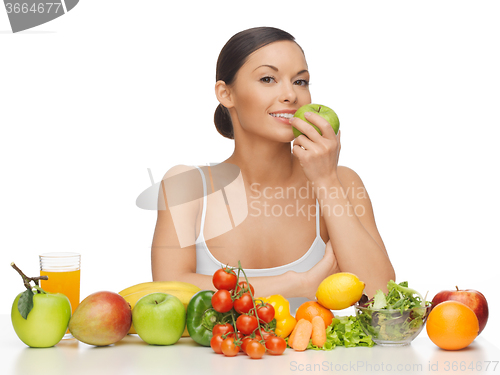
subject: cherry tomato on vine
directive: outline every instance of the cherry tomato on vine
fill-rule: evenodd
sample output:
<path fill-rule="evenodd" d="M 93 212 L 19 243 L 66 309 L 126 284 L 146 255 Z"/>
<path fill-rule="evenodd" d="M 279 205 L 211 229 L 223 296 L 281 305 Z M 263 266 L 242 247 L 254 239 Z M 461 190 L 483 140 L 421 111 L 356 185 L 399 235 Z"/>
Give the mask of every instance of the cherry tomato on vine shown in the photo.
<path fill-rule="evenodd" d="M 246 336 L 241 332 L 232 332 L 228 334 L 227 337 L 234 337 L 232 338 L 239 337 L 237 338 L 242 339 Z"/>
<path fill-rule="evenodd" d="M 277 336 L 270 336 L 265 340 L 265 345 L 269 353 L 269 354 L 276 355 L 281 355 L 285 350 L 287 345 L 285 340 L 281 337 Z"/>
<path fill-rule="evenodd" d="M 213 327 L 212 332 L 213 335 L 217 335 L 218 334 L 222 335 L 229 332 L 234 332 L 234 327 L 229 323 L 225 323 L 227 324 L 217 324 Z"/>
<path fill-rule="evenodd" d="M 233 269 L 226 267 L 217 270 L 213 276 L 213 284 L 217 290 L 221 289 L 230 290 L 234 289 L 237 283 L 237 277 Z"/>
<path fill-rule="evenodd" d="M 247 344 L 251 341 L 249 340 L 253 340 L 254 339 L 249 336 L 245 336 L 242 340 L 241 349 L 245 354 L 246 352 L 246 348 Z"/>
<path fill-rule="evenodd" d="M 272 336 L 275 336 L 275 331 L 274 333 L 271 329 L 267 330 L 261 327 L 260 333 L 261 331 L 262 335 L 262 338 L 265 340 Z"/>
<path fill-rule="evenodd" d="M 246 292 L 242 294 L 240 298 L 239 298 L 234 301 L 234 308 L 239 314 L 248 313 L 253 307 L 253 300 L 249 293 Z"/>
<path fill-rule="evenodd" d="M 236 329 L 246 335 L 251 334 L 258 326 L 258 322 L 256 317 L 255 316 L 247 315 L 241 315 L 237 318 L 236 323 Z"/>
<path fill-rule="evenodd" d="M 224 339 L 222 339 L 222 335 L 218 334 L 219 335 L 213 335 L 210 341 L 210 345 L 214 352 L 218 354 L 222 354 L 221 345 Z"/>
<path fill-rule="evenodd" d="M 232 356 L 236 356 L 240 349 L 235 343 L 233 337 L 228 337 L 222 342 L 221 346 L 221 350 L 224 355 L 232 357 Z"/>
<path fill-rule="evenodd" d="M 267 303 L 263 304 L 265 305 L 260 304 L 262 305 L 257 306 L 257 312 L 259 319 L 266 323 L 269 323 L 274 319 L 275 313 L 274 307 L 271 304 Z"/>
<path fill-rule="evenodd" d="M 248 283 L 247 285 L 246 281 L 240 281 L 236 287 L 236 293 L 240 292 L 242 289 L 244 293 L 248 291 Z M 255 296 L 254 288 L 250 283 L 250 289 L 252 296 Z"/>
<path fill-rule="evenodd" d="M 266 350 L 265 346 L 263 345 L 259 342 L 255 340 L 250 340 L 247 344 L 246 349 L 246 353 L 250 358 L 254 359 L 258 359 L 262 358 Z"/>
<path fill-rule="evenodd" d="M 231 310 L 233 306 L 233 302 L 231 298 L 231 295 L 229 291 L 224 289 L 220 289 L 213 295 L 211 299 L 212 307 L 218 312 L 223 313 L 227 312 Z"/>
<path fill-rule="evenodd" d="M 250 340 L 252 340 L 261 341 L 262 339 L 260 335 L 256 334 L 255 337 L 250 336 L 250 335 L 243 337 L 241 346 L 241 350 L 246 353 L 246 346 Z"/>

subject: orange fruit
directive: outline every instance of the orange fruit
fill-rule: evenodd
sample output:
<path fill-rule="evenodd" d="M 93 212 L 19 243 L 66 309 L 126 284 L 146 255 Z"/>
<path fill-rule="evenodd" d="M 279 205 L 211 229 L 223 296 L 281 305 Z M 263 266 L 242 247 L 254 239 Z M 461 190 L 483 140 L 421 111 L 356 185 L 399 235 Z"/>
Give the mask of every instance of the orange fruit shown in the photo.
<path fill-rule="evenodd" d="M 312 319 L 316 316 L 320 316 L 323 320 L 325 324 L 325 327 L 328 327 L 331 323 L 335 315 L 328 309 L 324 307 L 317 302 L 313 301 L 309 301 L 302 304 L 297 310 L 295 316 L 296 320 L 305 319 L 312 323 Z"/>
<path fill-rule="evenodd" d="M 477 337 L 479 330 L 479 325 L 477 317 L 473 311 L 466 305 L 460 302 L 449 300 L 436 305 L 429 314 L 426 325 L 426 330 L 431 341 L 439 347 L 446 350 L 458 350 L 467 347 Z"/>

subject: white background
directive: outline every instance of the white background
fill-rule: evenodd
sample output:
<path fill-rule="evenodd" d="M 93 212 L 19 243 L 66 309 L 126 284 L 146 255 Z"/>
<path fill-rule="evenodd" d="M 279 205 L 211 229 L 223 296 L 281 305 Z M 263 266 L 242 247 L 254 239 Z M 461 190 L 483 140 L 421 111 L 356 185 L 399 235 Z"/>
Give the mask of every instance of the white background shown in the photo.
<path fill-rule="evenodd" d="M 109 1 L 82 1 L 67 15 L 28 31 L 12 35 L 6 13 L 0 9 L 0 122 L 1 198 L 0 275 L 5 297 L 0 300 L 0 314 L 9 314 L 13 298 L 24 289 L 20 277 L 9 265 L 13 261 L 30 276 L 38 274 L 38 253 L 53 251 L 73 251 L 82 253 L 82 298 L 99 290 L 117 291 L 137 283 L 151 280 L 150 249 L 157 213 L 136 208 L 135 198 L 150 185 L 148 167 L 157 182 L 170 167 L 179 164 L 197 165 L 225 160 L 233 151 L 233 141 L 220 137 L 212 121 L 217 102 L 214 92 L 216 59 L 223 45 L 234 33 L 256 26 L 275 26 L 291 33 L 304 50 L 311 74 L 312 101 L 328 105 L 339 114 L 342 132 L 341 164 L 352 168 L 361 176 L 371 197 L 379 230 L 384 240 L 399 281 L 408 280 L 413 287 L 432 298 L 438 291 L 456 287 L 477 289 L 485 294 L 490 304 L 490 319 L 483 336 L 493 341 L 499 329 L 497 288 L 498 264 L 498 190 L 500 73 L 498 1 L 362 1 L 350 2 L 284 1 L 220 2 Z"/>

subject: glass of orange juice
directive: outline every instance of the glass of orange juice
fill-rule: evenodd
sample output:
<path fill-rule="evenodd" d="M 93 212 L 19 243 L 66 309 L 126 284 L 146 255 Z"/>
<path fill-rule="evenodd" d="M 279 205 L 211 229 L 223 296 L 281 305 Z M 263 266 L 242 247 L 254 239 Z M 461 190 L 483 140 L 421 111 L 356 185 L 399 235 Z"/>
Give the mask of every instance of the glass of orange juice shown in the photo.
<path fill-rule="evenodd" d="M 67 296 L 70 302 L 73 315 L 80 302 L 80 271 L 81 255 L 77 253 L 67 252 L 52 252 L 39 255 L 40 263 L 40 276 L 48 275 L 48 280 L 41 280 L 41 288 L 46 291 L 52 293 L 61 293 Z M 63 339 L 73 338 L 68 330 Z"/>

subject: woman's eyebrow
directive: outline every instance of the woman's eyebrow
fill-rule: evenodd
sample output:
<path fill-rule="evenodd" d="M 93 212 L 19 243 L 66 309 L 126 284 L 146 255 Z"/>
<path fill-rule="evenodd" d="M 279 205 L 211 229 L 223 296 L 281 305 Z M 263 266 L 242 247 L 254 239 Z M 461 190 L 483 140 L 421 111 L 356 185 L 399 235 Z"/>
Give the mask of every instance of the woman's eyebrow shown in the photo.
<path fill-rule="evenodd" d="M 258 67 L 254 69 L 254 71 L 261 67 L 268 67 L 276 71 L 279 71 L 277 67 L 270 65 L 266 64 L 264 65 L 258 66 Z M 303 73 L 307 73 L 308 71 L 309 70 L 305 69 L 300 71 L 296 74 L 298 75 Z"/>

